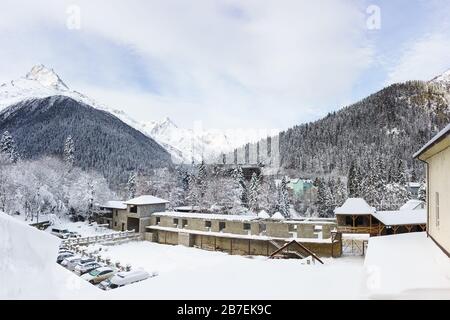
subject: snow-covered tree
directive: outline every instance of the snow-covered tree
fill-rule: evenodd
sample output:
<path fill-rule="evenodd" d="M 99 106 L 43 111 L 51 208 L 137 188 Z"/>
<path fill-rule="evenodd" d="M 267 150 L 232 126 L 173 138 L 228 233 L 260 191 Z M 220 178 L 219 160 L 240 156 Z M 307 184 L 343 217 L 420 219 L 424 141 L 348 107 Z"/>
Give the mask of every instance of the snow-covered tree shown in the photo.
<path fill-rule="evenodd" d="M 277 203 L 278 211 L 286 218 L 290 218 L 290 202 L 289 195 L 287 187 L 287 181 L 285 177 L 283 177 L 278 187 L 278 199 Z"/>
<path fill-rule="evenodd" d="M 259 209 L 260 185 L 261 182 L 260 177 L 256 172 L 254 172 L 250 181 L 248 189 L 249 201 L 249 209 L 253 212 L 257 213 Z"/>
<path fill-rule="evenodd" d="M 15 142 L 9 131 L 5 131 L 2 135 L 0 139 L 0 153 L 5 160 L 10 162 L 12 163 L 16 163 L 19 159 L 19 154 L 18 154 Z"/>
<path fill-rule="evenodd" d="M 75 162 L 75 147 L 73 139 L 71 135 L 69 135 L 66 139 L 64 145 L 64 160 L 66 164 L 69 168 L 73 167 L 73 166 Z"/>
<path fill-rule="evenodd" d="M 420 186 L 419 190 L 418 191 L 418 199 L 422 201 L 426 201 L 427 196 L 426 183 L 423 181 Z"/>
<path fill-rule="evenodd" d="M 245 208 L 248 208 L 248 192 L 246 183 L 242 168 L 242 167 L 238 165 L 233 171 L 233 179 L 234 179 L 240 202 L 240 205 Z"/>
<path fill-rule="evenodd" d="M 136 194 L 137 187 L 136 184 L 136 172 L 132 171 L 129 175 L 126 187 L 127 191 L 127 195 L 128 199 L 130 199 L 135 198 Z"/>
<path fill-rule="evenodd" d="M 348 196 L 351 198 L 356 198 L 360 197 L 360 191 L 361 179 L 359 169 L 355 161 L 352 161 L 349 168 L 347 182 Z"/>

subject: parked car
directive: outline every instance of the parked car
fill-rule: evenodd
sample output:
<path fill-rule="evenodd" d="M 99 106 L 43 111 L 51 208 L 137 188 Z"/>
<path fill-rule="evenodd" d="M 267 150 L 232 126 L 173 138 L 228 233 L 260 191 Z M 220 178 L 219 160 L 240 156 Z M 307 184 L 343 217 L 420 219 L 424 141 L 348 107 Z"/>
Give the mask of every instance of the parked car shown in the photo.
<path fill-rule="evenodd" d="M 77 255 L 73 255 L 73 256 L 68 257 L 64 259 L 61 263 L 61 265 L 67 268 L 68 268 L 69 264 L 71 264 L 75 263 L 75 265 L 81 260 L 81 256 Z"/>
<path fill-rule="evenodd" d="M 133 270 L 135 271 L 120 272 L 115 275 L 109 279 L 104 281 L 100 283 L 99 287 L 104 290 L 108 290 L 113 289 L 127 285 L 137 282 L 142 281 L 150 277 L 150 275 L 148 272 L 141 270 Z"/>
<path fill-rule="evenodd" d="M 78 238 L 82 236 L 78 233 L 76 232 L 69 232 L 69 234 L 68 238 Z"/>
<path fill-rule="evenodd" d="M 64 259 L 74 256 L 74 253 L 72 252 L 62 252 L 64 253 L 59 253 L 56 260 L 58 264 L 61 264 L 62 263 Z"/>
<path fill-rule="evenodd" d="M 75 266 L 74 271 L 76 274 L 80 276 L 86 273 L 103 266 L 103 265 L 97 262 L 93 261 L 94 262 L 89 262 L 81 264 L 81 263 Z"/>
<path fill-rule="evenodd" d="M 100 267 L 82 275 L 82 279 L 83 279 L 93 284 L 97 284 L 112 277 L 115 273 L 116 272 L 113 268 L 107 267 Z"/>
<path fill-rule="evenodd" d="M 51 234 L 52 234 L 62 239 L 66 239 L 69 238 L 70 232 L 66 229 L 55 227 L 53 229 L 52 227 Z"/>
<path fill-rule="evenodd" d="M 95 262 L 95 260 L 94 258 L 84 257 L 85 258 L 76 259 L 67 264 L 66 268 L 70 270 L 71 271 L 75 271 L 75 267 L 79 264 L 81 264 L 83 265 L 89 262 Z"/>

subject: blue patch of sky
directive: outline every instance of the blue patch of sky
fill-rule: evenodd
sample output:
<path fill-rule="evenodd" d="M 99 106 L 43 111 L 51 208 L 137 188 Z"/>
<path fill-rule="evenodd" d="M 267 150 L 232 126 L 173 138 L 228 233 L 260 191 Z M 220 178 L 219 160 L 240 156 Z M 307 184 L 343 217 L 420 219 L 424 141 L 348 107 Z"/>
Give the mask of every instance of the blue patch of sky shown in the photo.
<path fill-rule="evenodd" d="M 434 18 L 436 6 L 430 1 L 418 0 L 414 1 L 408 0 L 366 0 L 366 7 L 373 4 L 379 6 L 381 10 L 381 28 L 377 30 L 367 30 L 367 37 L 374 51 L 374 60 L 370 67 L 363 72 L 358 80 L 353 87 L 351 101 L 355 102 L 381 89 L 385 86 L 390 71 L 398 62 L 404 53 L 406 47 L 422 37 L 427 33 L 432 31 L 433 23 L 430 23 Z"/>

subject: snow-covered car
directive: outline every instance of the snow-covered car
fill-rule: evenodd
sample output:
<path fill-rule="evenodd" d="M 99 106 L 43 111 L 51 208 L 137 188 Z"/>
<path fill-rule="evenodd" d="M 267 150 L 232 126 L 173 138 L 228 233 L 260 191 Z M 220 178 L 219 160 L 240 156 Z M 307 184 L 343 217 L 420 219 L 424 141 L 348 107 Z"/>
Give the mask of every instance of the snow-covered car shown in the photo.
<path fill-rule="evenodd" d="M 104 281 L 100 283 L 99 288 L 104 290 L 108 290 L 117 288 L 125 286 L 130 284 L 148 279 L 151 275 L 147 272 L 142 270 L 133 270 L 135 271 L 120 272 L 115 275 L 109 279 Z"/>
<path fill-rule="evenodd" d="M 70 233 L 69 230 L 62 228 L 54 227 L 53 229 L 52 227 L 51 234 L 52 234 L 62 239 L 66 239 L 69 238 Z"/>
<path fill-rule="evenodd" d="M 95 269 L 102 267 L 103 265 L 97 262 L 93 261 L 92 262 L 80 263 L 75 266 L 74 271 L 76 274 L 80 276 Z"/>
<path fill-rule="evenodd" d="M 74 256 L 74 253 L 70 252 L 66 251 L 68 252 L 59 253 L 56 260 L 57 263 L 60 264 L 62 263 L 64 259 Z"/>
<path fill-rule="evenodd" d="M 89 262 L 95 262 L 95 259 L 93 258 L 85 257 L 83 258 L 75 259 L 69 262 L 66 266 L 67 269 L 71 271 L 74 271 L 76 266 L 79 264 L 81 264 L 83 265 Z"/>
<path fill-rule="evenodd" d="M 82 236 L 78 233 L 76 232 L 75 232 L 69 232 L 68 238 L 78 238 Z"/>
<path fill-rule="evenodd" d="M 81 257 L 82 256 L 76 255 L 72 255 L 62 260 L 61 265 L 67 268 L 69 264 L 76 263 L 76 264 L 80 261 Z"/>
<path fill-rule="evenodd" d="M 83 279 L 93 284 L 97 284 L 112 277 L 115 273 L 116 272 L 113 268 L 107 267 L 100 267 L 82 275 L 82 279 Z"/>

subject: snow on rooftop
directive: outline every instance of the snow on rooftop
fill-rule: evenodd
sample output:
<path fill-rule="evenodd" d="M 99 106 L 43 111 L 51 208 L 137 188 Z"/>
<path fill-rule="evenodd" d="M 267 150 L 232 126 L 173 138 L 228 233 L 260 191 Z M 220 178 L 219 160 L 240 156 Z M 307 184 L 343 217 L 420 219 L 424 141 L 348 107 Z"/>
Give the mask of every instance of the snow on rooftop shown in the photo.
<path fill-rule="evenodd" d="M 437 298 L 450 299 L 450 260 L 435 244 L 431 239 L 427 237 L 425 232 L 421 232 L 371 238 L 369 242 L 365 261 L 366 279 L 363 294 L 369 298 L 388 299 L 394 298 L 399 299 L 428 299 Z"/>
<path fill-rule="evenodd" d="M 271 218 L 272 219 L 281 220 L 285 220 L 285 218 L 280 212 L 276 212 Z"/>
<path fill-rule="evenodd" d="M 186 212 L 174 212 L 168 211 L 166 212 L 160 212 L 154 213 L 154 215 L 161 216 L 175 217 L 186 218 L 193 218 L 215 220 L 240 221 L 249 221 L 254 220 L 259 218 L 255 215 L 237 215 L 215 214 L 204 213 Z"/>
<path fill-rule="evenodd" d="M 127 208 L 126 204 L 122 201 L 108 201 L 105 203 L 100 205 L 101 207 L 115 209 L 119 209 L 123 210 Z"/>
<path fill-rule="evenodd" d="M 369 206 L 365 200 L 361 198 L 348 198 L 342 206 L 337 208 L 334 210 L 335 214 L 348 215 L 357 214 L 361 215 L 365 214 L 368 215 L 372 214 L 376 211 L 374 207 Z"/>
<path fill-rule="evenodd" d="M 265 210 L 261 210 L 258 214 L 258 218 L 265 219 L 269 219 L 270 217 L 270 216 Z"/>
<path fill-rule="evenodd" d="M 383 223 L 383 224 L 387 226 L 406 225 L 412 225 L 427 224 L 427 214 L 425 209 L 421 209 L 419 210 L 412 210 L 390 211 L 380 211 L 373 214 L 373 216 Z"/>
<path fill-rule="evenodd" d="M 424 209 L 425 205 L 425 202 L 420 200 L 414 199 L 410 200 L 409 200 L 401 207 L 400 208 L 401 212 L 403 210 L 413 210 Z"/>
<path fill-rule="evenodd" d="M 125 202 L 125 204 L 132 205 L 139 205 L 158 204 L 162 204 L 169 203 L 169 201 L 150 195 L 143 195 L 132 199 Z"/>
<path fill-rule="evenodd" d="M 426 144 L 417 152 L 413 155 L 413 158 L 417 158 L 418 157 L 428 149 L 436 142 L 446 135 L 450 133 L 450 124 L 449 124 L 435 136 Z"/>

